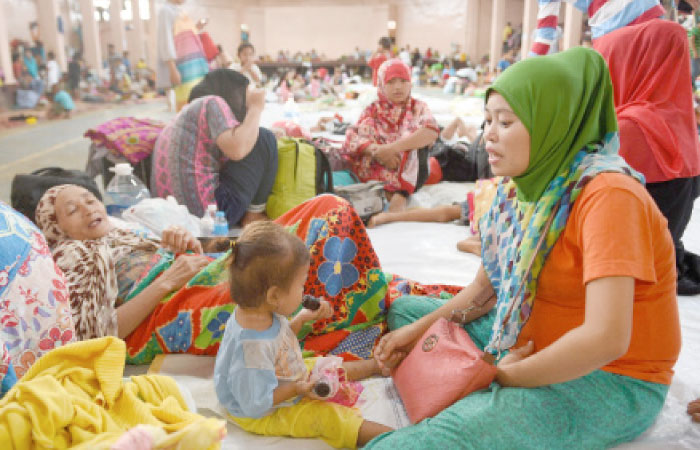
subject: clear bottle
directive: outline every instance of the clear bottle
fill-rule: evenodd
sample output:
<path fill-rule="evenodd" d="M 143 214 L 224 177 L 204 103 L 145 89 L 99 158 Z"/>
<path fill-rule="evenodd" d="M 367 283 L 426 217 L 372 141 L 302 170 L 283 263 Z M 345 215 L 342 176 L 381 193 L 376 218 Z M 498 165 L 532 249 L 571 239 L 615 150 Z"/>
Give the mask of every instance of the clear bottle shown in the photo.
<path fill-rule="evenodd" d="M 229 229 L 227 220 L 225 214 L 225 212 L 221 211 L 217 211 L 214 223 L 214 236 L 228 236 Z"/>
<path fill-rule="evenodd" d="M 298 122 L 300 116 L 298 107 L 294 99 L 293 95 L 287 99 L 283 107 L 283 115 L 285 119 L 293 121 Z"/>
<path fill-rule="evenodd" d="M 214 236 L 215 218 L 216 218 L 217 206 L 214 204 L 209 204 L 203 216 L 200 221 L 201 237 L 209 237 Z"/>
<path fill-rule="evenodd" d="M 133 174 L 133 167 L 128 163 L 120 163 L 109 169 L 116 174 L 109 183 L 105 191 L 106 197 L 105 201 L 107 213 L 112 216 L 120 217 L 125 210 L 144 199 L 150 198 L 150 192 L 143 182 Z"/>

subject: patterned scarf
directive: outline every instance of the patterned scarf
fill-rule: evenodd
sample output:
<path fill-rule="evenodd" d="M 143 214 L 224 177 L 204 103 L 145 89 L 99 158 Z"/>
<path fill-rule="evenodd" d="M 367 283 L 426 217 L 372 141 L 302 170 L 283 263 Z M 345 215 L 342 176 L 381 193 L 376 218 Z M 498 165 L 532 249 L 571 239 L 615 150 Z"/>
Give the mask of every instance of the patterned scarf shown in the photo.
<path fill-rule="evenodd" d="M 118 295 L 118 285 L 115 267 L 116 262 L 138 249 L 156 251 L 158 247 L 156 243 L 138 236 L 130 231 L 114 228 L 106 235 L 98 239 L 86 240 L 71 239 L 58 225 L 55 206 L 56 199 L 60 192 L 73 185 L 60 185 L 51 188 L 43 195 L 36 209 L 37 224 L 44 234 L 58 266 L 65 274 L 69 287 L 71 308 L 77 335 L 80 340 L 117 334 L 116 309 L 115 303 Z"/>
<path fill-rule="evenodd" d="M 565 227 L 574 202 L 588 182 L 601 172 L 615 172 L 627 174 L 644 183 L 643 176 L 635 171 L 618 155 L 619 138 L 612 99 L 612 88 L 607 68 L 601 56 L 592 50 L 577 48 L 555 55 L 535 58 L 518 63 L 501 76 L 487 94 L 496 91 L 504 97 L 531 134 L 530 163 L 524 174 L 512 179 L 504 179 L 488 212 L 480 221 L 482 248 L 482 263 L 497 295 L 496 313 L 491 338 L 485 350 L 495 355 L 513 346 L 530 315 L 536 295 L 538 278 L 550 252 Z"/>
<path fill-rule="evenodd" d="M 486 350 L 494 354 L 513 346 L 532 309 L 537 288 L 537 280 L 550 252 L 566 225 L 568 217 L 576 199 L 588 182 L 599 173 L 608 172 L 625 173 L 644 183 L 643 176 L 634 170 L 618 155 L 619 139 L 617 133 L 609 133 L 602 144 L 593 144 L 578 152 L 568 170 L 555 178 L 537 202 L 531 203 L 519 201 L 517 197 L 517 186 L 512 180 L 506 179 L 499 185 L 494 203 L 487 214 L 480 222 L 482 249 L 482 263 L 498 296 L 496 319 L 494 323 L 491 338 Z M 547 233 L 542 245 L 538 250 L 538 243 L 543 233 Z M 548 230 L 547 226 L 552 213 L 554 217 Z"/>

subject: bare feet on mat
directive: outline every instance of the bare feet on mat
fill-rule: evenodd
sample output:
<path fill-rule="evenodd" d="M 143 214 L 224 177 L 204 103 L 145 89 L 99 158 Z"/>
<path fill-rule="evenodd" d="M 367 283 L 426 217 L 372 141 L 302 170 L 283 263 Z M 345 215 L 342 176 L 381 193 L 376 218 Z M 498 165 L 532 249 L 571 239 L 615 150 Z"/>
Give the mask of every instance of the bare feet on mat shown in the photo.
<path fill-rule="evenodd" d="M 458 250 L 463 252 L 472 253 L 476 255 L 481 255 L 481 243 L 479 237 L 475 236 L 472 236 L 458 242 L 457 245 Z"/>
<path fill-rule="evenodd" d="M 260 213 L 253 212 L 247 211 L 240 222 L 242 228 L 249 224 L 256 221 L 269 220 L 268 216 L 264 212 Z"/>
<path fill-rule="evenodd" d="M 387 219 L 389 219 L 389 215 L 388 213 L 380 212 L 370 217 L 370 218 L 367 223 L 367 227 L 369 228 L 373 228 L 380 225 L 391 222 Z"/>
<path fill-rule="evenodd" d="M 399 193 L 395 191 L 391 197 L 389 203 L 388 212 L 399 212 L 405 210 L 408 202 L 408 198 Z"/>

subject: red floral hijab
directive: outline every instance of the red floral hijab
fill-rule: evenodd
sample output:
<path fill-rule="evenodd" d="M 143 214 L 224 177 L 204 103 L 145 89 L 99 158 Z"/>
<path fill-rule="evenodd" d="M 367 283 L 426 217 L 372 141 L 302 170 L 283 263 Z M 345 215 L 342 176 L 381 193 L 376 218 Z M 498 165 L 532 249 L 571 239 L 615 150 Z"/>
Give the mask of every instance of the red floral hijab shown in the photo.
<path fill-rule="evenodd" d="M 355 125 L 349 128 L 346 136 L 345 149 L 348 154 L 359 155 L 370 143 L 391 143 L 422 128 L 429 128 L 439 132 L 439 128 L 428 107 L 425 103 L 412 97 L 409 91 L 409 96 L 405 103 L 397 104 L 390 101 L 387 97 L 385 91 L 386 83 L 397 77 L 410 81 L 410 69 L 399 59 L 390 59 L 381 65 L 378 72 L 378 99 L 365 109 Z"/>

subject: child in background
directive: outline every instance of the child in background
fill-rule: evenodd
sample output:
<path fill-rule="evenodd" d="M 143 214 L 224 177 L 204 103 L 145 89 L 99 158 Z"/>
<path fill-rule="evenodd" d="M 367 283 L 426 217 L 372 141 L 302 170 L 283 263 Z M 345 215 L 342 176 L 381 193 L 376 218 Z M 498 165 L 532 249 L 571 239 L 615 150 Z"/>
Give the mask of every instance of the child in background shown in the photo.
<path fill-rule="evenodd" d="M 247 42 L 243 42 L 238 46 L 237 54 L 239 61 L 231 64 L 230 68 L 239 72 L 246 76 L 250 81 L 251 84 L 258 87 L 262 86 L 263 82 L 263 75 L 257 64 L 255 64 L 256 59 L 254 46 Z"/>
<path fill-rule="evenodd" d="M 320 97 L 321 91 L 321 80 L 318 74 L 314 74 L 309 84 L 309 92 L 311 97 L 315 99 L 316 98 Z"/>
<path fill-rule="evenodd" d="M 292 95 L 292 84 L 294 77 L 295 71 L 289 71 L 281 78 L 275 91 L 278 97 L 279 103 L 285 103 Z"/>
<path fill-rule="evenodd" d="M 46 116 L 51 119 L 62 117 L 63 118 L 70 118 L 71 112 L 75 109 L 75 105 L 70 95 L 62 87 L 62 83 L 59 82 L 53 85 L 50 96 L 51 102 L 51 107 Z"/>
<path fill-rule="evenodd" d="M 54 85 L 60 81 L 61 77 L 61 70 L 56 60 L 54 52 L 50 51 L 48 53 L 48 60 L 46 64 L 47 76 L 47 83 L 49 91 L 51 91 Z"/>
<path fill-rule="evenodd" d="M 312 438 L 319 437 L 336 448 L 362 446 L 373 438 L 392 429 L 383 425 L 363 419 L 358 410 L 322 400 L 313 393 L 314 380 L 308 378 L 315 359 L 304 360 L 296 336 L 305 322 L 330 317 L 330 305 L 324 300 L 316 311 L 303 308 L 289 321 L 286 317 L 294 313 L 300 306 L 309 267 L 310 255 L 303 242 L 276 223 L 260 221 L 247 226 L 232 248 L 229 271 L 232 297 L 237 305 L 227 324 L 215 364 L 214 383 L 218 399 L 227 410 L 230 418 L 245 430 L 255 434 Z M 348 362 L 343 364 L 348 380 L 356 380 L 382 373 L 374 359 Z"/>

